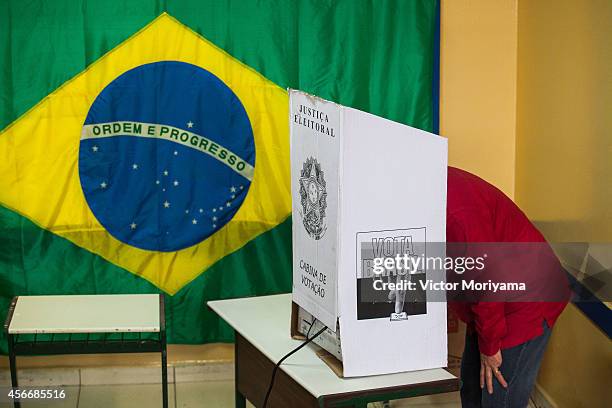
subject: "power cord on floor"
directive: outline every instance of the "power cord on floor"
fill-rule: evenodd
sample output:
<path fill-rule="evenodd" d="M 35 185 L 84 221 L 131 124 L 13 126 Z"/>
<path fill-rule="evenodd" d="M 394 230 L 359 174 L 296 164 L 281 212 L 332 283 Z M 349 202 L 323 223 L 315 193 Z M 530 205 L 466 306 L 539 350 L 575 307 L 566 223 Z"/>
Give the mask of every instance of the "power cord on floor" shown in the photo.
<path fill-rule="evenodd" d="M 306 335 L 306 341 L 288 353 L 283 357 L 279 361 L 275 366 L 273 370 L 269 386 L 266 394 L 264 399 L 263 408 L 267 408 L 267 404 L 273 387 L 276 374 L 279 367 L 283 362 L 285 360 L 292 355 L 304 347 L 309 343 L 316 338 L 325 331 L 328 327 L 323 326 L 323 328 L 316 333 L 312 338 L 309 338 L 310 331 L 314 327 L 315 319 L 312 323 Z"/>

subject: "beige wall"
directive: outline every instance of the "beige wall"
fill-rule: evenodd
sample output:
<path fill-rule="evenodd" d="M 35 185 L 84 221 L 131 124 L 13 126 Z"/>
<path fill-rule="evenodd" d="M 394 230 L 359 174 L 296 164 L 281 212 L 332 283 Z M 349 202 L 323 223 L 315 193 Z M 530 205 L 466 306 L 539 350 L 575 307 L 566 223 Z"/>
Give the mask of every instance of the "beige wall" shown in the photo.
<path fill-rule="evenodd" d="M 551 241 L 612 242 L 612 5 L 610 0 L 441 0 L 441 133 L 449 138 L 449 163 L 473 172 L 490 181 L 511 196 Z M 570 305 L 562 315 L 555 328 L 538 380 L 540 387 L 560 407 L 603 407 L 609 404 L 609 388 L 612 377 L 612 347 L 609 339 L 574 306 Z"/>
<path fill-rule="evenodd" d="M 493 183 L 510 197 L 514 197 L 515 159 L 517 33 L 517 0 L 442 0 L 441 17 L 440 133 L 449 138 L 449 164 L 470 171 Z"/>
<path fill-rule="evenodd" d="M 612 24 L 612 3 L 608 0 L 519 0 L 518 27 L 518 73 L 517 112 L 516 201 L 551 241 L 612 242 Z M 610 404 L 610 383 L 612 379 L 612 345 L 609 339 L 574 306 L 569 306 L 558 320 L 538 380 L 540 387 L 561 407 L 604 407 Z"/>
<path fill-rule="evenodd" d="M 558 320 L 554 328 L 538 378 L 538 385 L 547 395 L 549 400 L 561 408 L 580 407 L 584 408 L 605 407 L 610 405 L 610 386 L 612 379 L 612 348 L 609 339 L 587 318 L 573 305 L 569 305 Z"/>
<path fill-rule="evenodd" d="M 536 1 L 521 1 L 519 9 L 519 36 L 518 99 L 516 191 L 517 200 L 524 206 L 530 217 L 540 223 L 550 239 L 566 241 L 595 241 L 612 242 L 612 3 L 608 0 L 540 0 Z"/>

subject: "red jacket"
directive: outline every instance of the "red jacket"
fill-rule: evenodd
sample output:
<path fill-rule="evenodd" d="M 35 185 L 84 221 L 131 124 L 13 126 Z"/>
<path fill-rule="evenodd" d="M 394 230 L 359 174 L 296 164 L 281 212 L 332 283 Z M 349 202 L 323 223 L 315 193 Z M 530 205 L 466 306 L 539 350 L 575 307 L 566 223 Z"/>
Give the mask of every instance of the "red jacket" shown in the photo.
<path fill-rule="evenodd" d="M 546 243 L 544 237 L 531 223 L 524 214 L 511 200 L 495 187 L 474 175 L 456 168 L 448 167 L 447 221 L 447 242 L 533 242 Z M 459 318 L 468 324 L 468 330 L 477 330 L 480 352 L 486 355 L 494 355 L 498 350 L 517 346 L 543 333 L 543 319 L 551 327 L 568 302 L 557 302 L 449 302 L 449 307 L 458 314 Z M 492 272 L 485 269 L 485 273 Z"/>

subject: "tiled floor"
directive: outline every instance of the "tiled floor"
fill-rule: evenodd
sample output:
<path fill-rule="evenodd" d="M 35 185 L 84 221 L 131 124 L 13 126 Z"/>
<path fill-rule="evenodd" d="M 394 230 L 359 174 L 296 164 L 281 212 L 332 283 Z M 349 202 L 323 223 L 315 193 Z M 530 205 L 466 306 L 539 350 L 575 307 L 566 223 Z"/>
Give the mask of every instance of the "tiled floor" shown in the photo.
<path fill-rule="evenodd" d="M 122 408 L 150 408 L 161 407 L 161 385 L 148 384 L 146 385 L 115 385 L 105 386 L 101 385 L 65 387 L 67 396 L 66 400 L 62 402 L 57 401 L 49 404 L 40 402 L 29 404 L 22 404 L 23 408 Z M 170 384 L 170 408 L 230 408 L 234 406 L 234 390 L 232 381 L 210 381 L 202 382 Z M 458 392 L 431 396 L 427 396 L 392 402 L 390 408 L 455 408 L 460 407 Z M 383 406 L 380 404 L 370 404 L 370 408 Z M 7 405 L 0 404 L 2 408 Z M 252 408 L 252 404 L 246 406 Z"/>

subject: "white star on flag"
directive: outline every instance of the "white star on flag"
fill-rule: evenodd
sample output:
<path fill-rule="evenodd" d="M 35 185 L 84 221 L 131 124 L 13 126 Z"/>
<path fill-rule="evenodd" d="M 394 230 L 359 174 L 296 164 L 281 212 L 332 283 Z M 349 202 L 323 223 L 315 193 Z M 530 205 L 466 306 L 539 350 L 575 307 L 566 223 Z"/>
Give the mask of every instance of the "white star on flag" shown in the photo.
<path fill-rule="evenodd" d="M 187 124 L 188 128 L 193 128 L 194 123 L 191 121 L 190 120 Z"/>
<path fill-rule="evenodd" d="M 100 185 L 103 189 L 107 187 L 107 183 L 106 182 L 102 182 Z"/>
<path fill-rule="evenodd" d="M 230 202 L 226 202 L 226 207 L 230 207 Z"/>
<path fill-rule="evenodd" d="M 131 229 L 136 229 L 137 225 L 137 224 L 133 222 L 133 223 L 130 224 Z"/>
<path fill-rule="evenodd" d="M 216 216 L 212 218 L 213 221 L 217 221 L 217 217 Z"/>
<path fill-rule="evenodd" d="M 179 181 L 175 180 L 173 183 L 174 186 L 178 186 L 179 185 Z"/>
<path fill-rule="evenodd" d="M 168 174 L 169 174 L 167 170 L 164 170 L 163 174 L 164 176 L 168 176 Z"/>
<path fill-rule="evenodd" d="M 138 165 L 137 164 L 133 164 L 132 167 L 134 169 L 138 169 Z"/>
<path fill-rule="evenodd" d="M 174 151 L 174 154 L 175 156 L 178 155 L 178 151 Z"/>
<path fill-rule="evenodd" d="M 197 220 L 195 219 L 193 219 L 192 222 L 192 224 L 195 224 L 193 225 L 197 224 Z"/>
<path fill-rule="evenodd" d="M 95 146 L 92 147 L 92 151 L 95 152 L 99 151 L 98 150 L 98 146 L 93 145 Z"/>
<path fill-rule="evenodd" d="M 200 213 L 203 213 L 203 209 L 201 207 L 199 210 Z"/>
<path fill-rule="evenodd" d="M 165 208 L 169 208 L 170 207 L 170 203 L 166 200 L 163 204 Z"/>
<path fill-rule="evenodd" d="M 230 189 L 230 192 L 235 193 L 237 191 L 235 187 L 233 185 Z"/>

